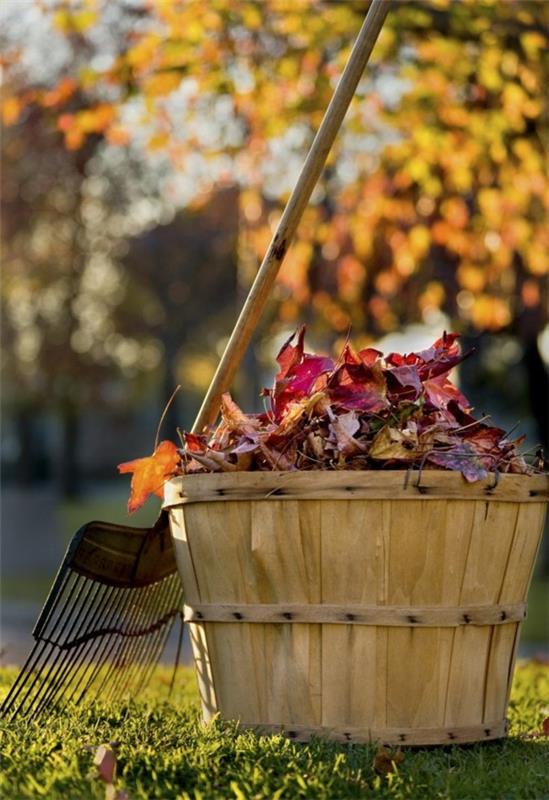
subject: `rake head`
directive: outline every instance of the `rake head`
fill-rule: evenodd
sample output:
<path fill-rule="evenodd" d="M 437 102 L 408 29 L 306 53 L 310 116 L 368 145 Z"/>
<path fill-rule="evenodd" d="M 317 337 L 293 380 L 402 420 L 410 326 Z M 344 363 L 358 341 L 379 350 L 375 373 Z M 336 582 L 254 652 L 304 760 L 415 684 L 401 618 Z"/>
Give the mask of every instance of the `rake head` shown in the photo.
<path fill-rule="evenodd" d="M 24 716 L 31 718 L 71 702 L 77 703 L 98 698 L 109 700 L 126 693 L 136 694 L 146 685 L 161 655 L 167 638 L 174 624 L 179 621 L 179 636 L 175 667 L 179 661 L 183 629 L 183 591 L 177 571 L 166 512 L 162 512 L 153 528 L 143 529 L 92 521 L 81 528 L 73 537 L 33 632 L 35 643 L 13 686 L 0 708 L 0 716 L 7 717 Z"/>

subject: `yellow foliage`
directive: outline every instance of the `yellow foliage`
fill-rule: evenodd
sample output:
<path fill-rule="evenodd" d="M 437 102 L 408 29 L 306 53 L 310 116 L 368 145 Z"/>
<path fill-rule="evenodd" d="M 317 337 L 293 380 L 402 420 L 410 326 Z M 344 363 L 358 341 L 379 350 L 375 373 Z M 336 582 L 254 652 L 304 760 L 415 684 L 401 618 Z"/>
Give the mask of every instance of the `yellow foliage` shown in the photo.
<path fill-rule="evenodd" d="M 485 270 L 481 267 L 466 263 L 462 263 L 458 268 L 457 273 L 458 281 L 463 288 L 474 293 L 480 292 L 484 289 L 486 281 Z"/>
<path fill-rule="evenodd" d="M 5 125 L 13 125 L 18 121 L 24 107 L 22 102 L 18 97 L 12 96 L 2 100 L 2 119 Z"/>
<path fill-rule="evenodd" d="M 546 231 L 540 235 L 539 239 L 533 241 L 526 247 L 525 259 L 528 270 L 534 275 L 543 276 L 549 274 L 549 236 Z"/>
<path fill-rule="evenodd" d="M 474 298 L 474 302 L 471 311 L 471 318 L 475 326 L 481 330 L 497 331 L 509 325 L 511 321 L 511 313 L 508 300 L 501 297 L 485 294 L 480 294 Z"/>
<path fill-rule="evenodd" d="M 143 90 L 145 94 L 152 98 L 165 96 L 169 94 L 178 87 L 181 81 L 181 77 L 177 72 L 171 71 L 166 71 L 150 75 L 143 80 Z"/>
<path fill-rule="evenodd" d="M 55 27 L 60 31 L 67 34 L 76 33 L 83 33 L 97 22 L 98 18 L 97 12 L 90 8 L 86 9 L 72 9 L 67 8 L 58 10 L 53 13 L 52 18 Z"/>
<path fill-rule="evenodd" d="M 426 311 L 427 309 L 440 308 L 445 300 L 446 294 L 444 287 L 439 281 L 430 281 L 426 286 L 419 299 L 419 306 L 422 311 Z"/>
<path fill-rule="evenodd" d="M 415 258 L 419 260 L 426 255 L 429 249 L 431 239 L 428 228 L 424 225 L 416 225 L 409 231 L 409 240 L 410 248 Z"/>
<path fill-rule="evenodd" d="M 378 332 L 388 330 L 411 311 L 407 298 L 423 311 L 445 305 L 445 288 L 423 267 L 433 243 L 441 262 L 456 263 L 460 313 L 477 327 L 495 330 L 508 325 L 513 311 L 517 264 L 522 262 L 536 281 L 549 270 L 543 203 L 549 204 L 549 190 L 542 143 L 545 107 L 543 58 L 548 47 L 541 8 L 532 3 L 465 0 L 431 0 L 421 4 L 395 3 L 372 57 L 380 76 L 395 78 L 395 91 L 365 79 L 347 120 L 345 140 L 340 138 L 329 159 L 329 211 L 322 202 L 310 208 L 300 228 L 300 241 L 290 250 L 280 277 L 284 319 L 293 321 L 309 298 L 309 266 L 314 246 L 323 249 L 325 273 L 319 279 L 335 296 L 315 294 L 315 308 L 341 333 L 352 319 L 365 321 Z M 28 104 L 39 102 L 64 134 L 67 148 L 78 149 L 91 133 L 123 145 L 129 134 L 119 123 L 118 103 L 97 103 L 97 98 L 139 94 L 146 112 L 142 121 L 150 126 L 148 149 L 165 151 L 179 166 L 200 141 L 184 134 L 204 124 L 204 109 L 220 95 L 228 97 L 243 132 L 241 143 L 230 143 L 230 154 L 237 153 L 242 217 L 251 270 L 264 254 L 272 234 L 268 219 L 273 204 L 262 194 L 263 167 L 273 139 L 283 140 L 292 127 L 305 131 L 301 150 L 319 124 L 360 23 L 357 3 L 319 3 L 315 0 L 214 0 L 205 1 L 153 0 L 142 4 L 142 15 L 112 67 L 103 73 L 88 66 L 32 97 L 15 93 L 5 99 L 1 111 L 6 125 L 18 122 Z M 103 3 L 59 2 L 48 12 L 58 30 L 70 37 L 86 31 L 102 15 Z M 177 140 L 165 112 L 165 99 L 187 79 L 191 98 L 178 119 Z M 350 143 L 356 149 L 349 169 L 340 151 Z"/>
<path fill-rule="evenodd" d="M 366 273 L 363 263 L 353 255 L 349 254 L 344 256 L 339 260 L 338 265 L 337 277 L 338 283 L 338 291 L 339 295 L 344 302 L 355 303 L 360 300 L 361 295 Z"/>

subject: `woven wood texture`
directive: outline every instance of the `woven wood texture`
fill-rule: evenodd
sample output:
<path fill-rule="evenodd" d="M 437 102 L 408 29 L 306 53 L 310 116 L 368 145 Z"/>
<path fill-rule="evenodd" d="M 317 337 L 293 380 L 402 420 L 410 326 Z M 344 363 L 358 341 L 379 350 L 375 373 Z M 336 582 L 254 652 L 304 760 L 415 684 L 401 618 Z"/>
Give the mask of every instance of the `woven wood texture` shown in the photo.
<path fill-rule="evenodd" d="M 318 732 L 337 738 L 350 729 L 370 739 L 377 732 L 389 732 L 392 741 L 405 734 L 407 744 L 444 743 L 459 729 L 458 741 L 472 741 L 502 735 L 520 622 L 505 620 L 505 624 L 443 624 L 445 609 L 485 609 L 524 604 L 541 536 L 549 479 L 505 475 L 490 495 L 490 485 L 470 488 L 457 473 L 428 472 L 421 479 L 433 494 L 427 497 L 403 489 L 404 473 L 385 473 L 398 499 L 331 495 L 348 485 L 367 493 L 369 473 L 306 473 L 285 481 L 285 488 L 296 487 L 303 499 L 272 494 L 280 482 L 277 475 L 246 474 L 190 476 L 170 482 L 166 495 L 177 560 L 188 606 L 364 606 L 407 610 L 430 609 L 442 619 L 440 626 L 311 622 L 194 622 L 190 623 L 205 719 L 219 710 L 221 716 L 252 726 L 278 726 Z M 371 476 L 375 493 L 383 490 L 379 473 Z M 220 478 L 227 495 L 219 502 Z"/>

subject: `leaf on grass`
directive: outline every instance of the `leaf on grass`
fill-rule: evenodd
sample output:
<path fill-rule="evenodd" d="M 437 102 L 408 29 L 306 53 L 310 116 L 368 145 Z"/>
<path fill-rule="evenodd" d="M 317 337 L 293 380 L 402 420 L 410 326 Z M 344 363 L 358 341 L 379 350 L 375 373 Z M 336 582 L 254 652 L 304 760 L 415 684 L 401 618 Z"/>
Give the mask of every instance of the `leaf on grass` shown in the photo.
<path fill-rule="evenodd" d="M 130 800 L 129 796 L 124 790 L 118 789 L 112 784 L 107 784 L 105 787 L 105 800 Z"/>
<path fill-rule="evenodd" d="M 93 763 L 95 770 L 92 774 L 93 777 L 101 779 L 104 783 L 114 783 L 116 776 L 117 761 L 114 749 L 110 745 L 104 744 L 94 748 L 90 747 L 91 750 L 95 750 L 94 754 Z"/>
<path fill-rule="evenodd" d="M 98 779 L 102 781 L 105 787 L 105 800 L 130 800 L 129 795 L 124 791 L 116 787 L 117 759 L 115 749 L 117 743 L 113 743 L 96 746 L 86 746 L 85 749 L 94 752 L 93 764 L 94 770 L 90 773 L 88 777 L 93 780 Z"/>
<path fill-rule="evenodd" d="M 404 754 L 399 750 L 393 752 L 384 747 L 380 747 L 375 755 L 373 763 L 373 767 L 376 773 L 380 775 L 387 775 L 395 771 L 395 769 L 404 759 Z"/>
<path fill-rule="evenodd" d="M 118 469 L 121 474 L 128 473 L 133 473 L 131 484 L 131 492 L 128 504 L 128 509 L 131 514 L 142 506 L 151 493 L 163 498 L 163 484 L 180 470 L 180 458 L 176 445 L 169 441 L 162 441 L 151 456 L 119 464 Z"/>

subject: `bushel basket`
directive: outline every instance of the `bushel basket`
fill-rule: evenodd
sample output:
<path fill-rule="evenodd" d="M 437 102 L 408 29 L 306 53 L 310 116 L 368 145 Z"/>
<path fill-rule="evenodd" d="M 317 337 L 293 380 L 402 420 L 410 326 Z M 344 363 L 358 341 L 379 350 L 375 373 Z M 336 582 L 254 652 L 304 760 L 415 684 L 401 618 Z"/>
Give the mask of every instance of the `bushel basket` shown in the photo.
<path fill-rule="evenodd" d="M 170 480 L 165 495 L 185 600 L 205 721 L 216 714 L 264 732 L 282 731 L 300 741 L 320 734 L 339 741 L 416 745 L 461 743 L 493 739 L 506 735 L 506 712 L 520 625 L 526 614 L 526 597 L 541 537 L 549 486 L 549 477 L 508 475 L 469 485 L 459 473 L 439 471 L 407 472 L 312 471 L 308 472 L 245 472 L 193 475 Z"/>

